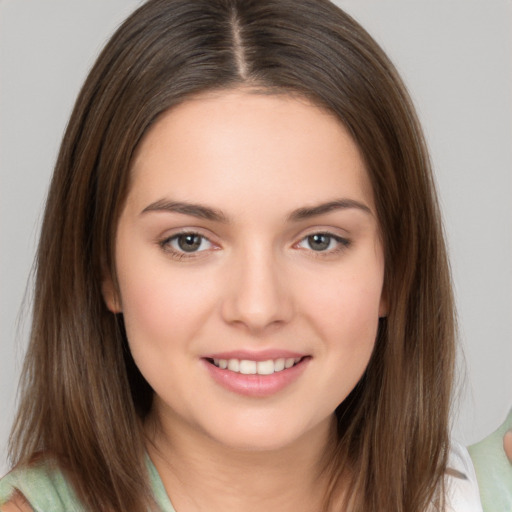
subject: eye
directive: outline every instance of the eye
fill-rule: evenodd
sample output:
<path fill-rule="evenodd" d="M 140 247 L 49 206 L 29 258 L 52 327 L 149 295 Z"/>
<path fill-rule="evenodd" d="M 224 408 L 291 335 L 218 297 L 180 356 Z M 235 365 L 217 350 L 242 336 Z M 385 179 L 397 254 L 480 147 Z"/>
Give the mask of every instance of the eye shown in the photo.
<path fill-rule="evenodd" d="M 187 254 L 201 252 L 212 248 L 213 244 L 205 237 L 197 233 L 188 232 L 186 233 L 180 233 L 164 240 L 159 244 L 165 249 L 173 253 L 182 255 Z"/>
<path fill-rule="evenodd" d="M 349 240 L 343 238 L 330 233 L 314 233 L 306 237 L 299 242 L 298 247 L 306 249 L 310 249 L 316 252 L 336 252 L 337 250 L 341 250 L 350 244 Z"/>

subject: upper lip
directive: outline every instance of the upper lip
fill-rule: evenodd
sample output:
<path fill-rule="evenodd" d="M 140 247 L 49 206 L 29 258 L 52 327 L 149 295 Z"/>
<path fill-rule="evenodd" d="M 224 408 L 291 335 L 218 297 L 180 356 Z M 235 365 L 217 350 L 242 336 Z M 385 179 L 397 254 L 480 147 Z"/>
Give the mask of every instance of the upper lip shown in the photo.
<path fill-rule="evenodd" d="M 274 360 L 284 358 L 304 358 L 307 354 L 287 350 L 275 349 L 267 349 L 259 351 L 241 350 L 236 350 L 232 351 L 211 353 L 204 356 L 205 359 L 223 359 L 227 360 L 232 359 L 258 361 Z"/>

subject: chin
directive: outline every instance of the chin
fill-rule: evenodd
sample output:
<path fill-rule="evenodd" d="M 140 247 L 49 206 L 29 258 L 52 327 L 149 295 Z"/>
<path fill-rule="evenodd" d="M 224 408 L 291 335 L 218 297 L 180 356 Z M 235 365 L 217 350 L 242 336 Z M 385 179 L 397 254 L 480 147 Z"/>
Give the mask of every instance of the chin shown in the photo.
<path fill-rule="evenodd" d="M 247 422 L 243 424 L 232 424 L 218 429 L 216 433 L 210 432 L 211 438 L 228 448 L 236 451 L 255 452 L 268 452 L 284 450 L 298 446 L 304 446 L 304 442 L 310 442 L 314 439 L 318 440 L 322 438 L 327 442 L 331 417 L 317 425 L 309 426 L 302 424 L 289 424 L 281 418 L 276 422 Z"/>
<path fill-rule="evenodd" d="M 295 438 L 287 438 L 277 437 L 273 435 L 266 436 L 258 435 L 251 436 L 236 437 L 230 437 L 229 439 L 219 440 L 225 447 L 233 451 L 253 453 L 258 452 L 264 453 L 267 452 L 275 452 L 280 451 L 292 446 L 296 440 Z"/>

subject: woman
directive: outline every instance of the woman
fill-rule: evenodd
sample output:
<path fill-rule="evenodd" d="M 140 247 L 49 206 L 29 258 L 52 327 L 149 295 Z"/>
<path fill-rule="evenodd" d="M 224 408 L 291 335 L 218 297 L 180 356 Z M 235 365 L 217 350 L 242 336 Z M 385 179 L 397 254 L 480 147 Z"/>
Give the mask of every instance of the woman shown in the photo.
<path fill-rule="evenodd" d="M 414 510 L 442 509 L 464 477 L 449 458 L 448 422 L 454 357 L 454 318 L 449 274 L 436 199 L 423 138 L 407 93 L 389 60 L 364 30 L 339 9 L 324 1 L 151 0 L 130 17 L 111 39 L 91 72 L 78 99 L 62 145 L 48 199 L 39 248 L 32 337 L 24 368 L 22 399 L 13 432 L 11 452 L 16 469 L 1 482 L 3 511 L 16 506 L 30 510 L 198 510 Z"/>

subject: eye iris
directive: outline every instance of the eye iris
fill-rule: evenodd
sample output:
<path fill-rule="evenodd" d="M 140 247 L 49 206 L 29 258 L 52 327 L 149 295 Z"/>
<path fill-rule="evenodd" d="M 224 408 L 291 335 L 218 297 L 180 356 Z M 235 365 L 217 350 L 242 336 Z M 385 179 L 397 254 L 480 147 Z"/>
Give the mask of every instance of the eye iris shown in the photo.
<path fill-rule="evenodd" d="M 318 251 L 326 250 L 330 246 L 331 236 L 324 234 L 316 234 L 308 236 L 308 243 L 313 250 Z"/>
<path fill-rule="evenodd" d="M 180 235 L 177 240 L 179 248 L 186 252 L 194 252 L 200 247 L 201 243 L 201 236 L 194 234 L 187 234 L 183 235 Z"/>

